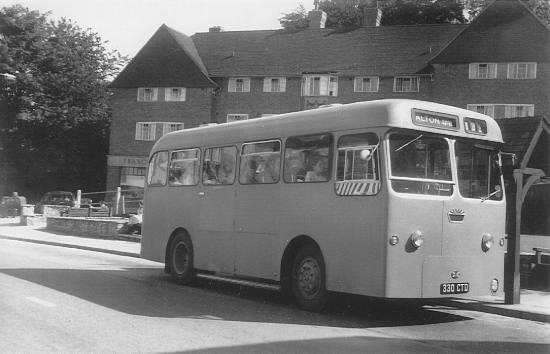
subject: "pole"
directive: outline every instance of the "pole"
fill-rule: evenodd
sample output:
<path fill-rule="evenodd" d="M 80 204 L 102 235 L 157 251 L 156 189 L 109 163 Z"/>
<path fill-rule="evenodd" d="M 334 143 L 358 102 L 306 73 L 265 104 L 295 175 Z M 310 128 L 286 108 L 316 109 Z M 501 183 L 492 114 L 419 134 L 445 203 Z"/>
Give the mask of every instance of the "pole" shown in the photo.
<path fill-rule="evenodd" d="M 121 196 L 121 188 L 119 185 L 116 190 L 115 208 L 115 215 L 118 215 L 119 213 L 119 207 Z"/>
<path fill-rule="evenodd" d="M 81 203 L 81 197 L 82 193 L 80 189 L 76 191 L 76 205 L 74 205 L 78 208 L 80 207 Z"/>
<path fill-rule="evenodd" d="M 519 170 L 514 170 L 514 178 L 516 182 L 516 194 L 514 200 L 514 207 L 510 208 L 511 212 L 510 219 L 511 221 L 507 246 L 507 251 L 505 271 L 505 282 L 504 286 L 505 294 L 505 304 L 520 304 L 520 244 L 521 222 L 522 197 L 523 191 L 523 173 Z"/>

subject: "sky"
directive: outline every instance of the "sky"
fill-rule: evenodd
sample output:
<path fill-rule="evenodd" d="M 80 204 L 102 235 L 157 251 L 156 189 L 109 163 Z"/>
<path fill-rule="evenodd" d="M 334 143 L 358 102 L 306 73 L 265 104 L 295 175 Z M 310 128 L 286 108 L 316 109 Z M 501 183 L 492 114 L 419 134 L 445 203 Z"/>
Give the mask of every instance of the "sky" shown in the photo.
<path fill-rule="evenodd" d="M 89 28 L 105 40 L 107 49 L 119 51 L 123 55 L 134 56 L 162 24 L 166 25 L 189 36 L 198 32 L 207 32 L 211 26 L 220 26 L 226 31 L 272 29 L 281 28 L 278 19 L 286 13 L 294 12 L 301 4 L 308 10 L 312 10 L 314 0 L 153 0 L 0 0 L 0 8 L 20 4 L 32 10 L 37 10 L 43 13 L 51 11 L 50 19 L 54 20 L 64 17 L 75 22 L 83 29 Z"/>

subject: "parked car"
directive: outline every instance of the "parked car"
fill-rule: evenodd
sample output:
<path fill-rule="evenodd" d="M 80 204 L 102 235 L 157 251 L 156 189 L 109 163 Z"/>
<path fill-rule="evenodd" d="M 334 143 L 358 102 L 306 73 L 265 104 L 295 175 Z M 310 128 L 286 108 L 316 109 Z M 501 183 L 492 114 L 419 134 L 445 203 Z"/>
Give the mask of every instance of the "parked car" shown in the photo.
<path fill-rule="evenodd" d="M 40 201 L 35 205 L 35 213 L 43 213 L 43 205 L 53 205 L 60 206 L 75 207 L 75 197 L 72 192 L 64 191 L 52 191 L 44 194 Z"/>

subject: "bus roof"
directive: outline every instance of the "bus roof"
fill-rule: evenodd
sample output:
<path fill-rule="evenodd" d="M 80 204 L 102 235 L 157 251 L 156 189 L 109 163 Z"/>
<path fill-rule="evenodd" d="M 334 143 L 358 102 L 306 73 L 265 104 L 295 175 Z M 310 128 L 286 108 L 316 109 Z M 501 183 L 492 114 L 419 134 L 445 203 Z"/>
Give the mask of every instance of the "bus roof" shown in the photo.
<path fill-rule="evenodd" d="M 467 138 L 475 138 L 493 142 L 503 143 L 499 126 L 492 117 L 464 109 L 425 101 L 402 99 L 383 99 L 385 100 L 366 101 L 282 114 L 273 116 L 236 122 L 211 125 L 177 131 L 167 134 L 158 140 L 151 151 L 167 150 L 191 147 L 224 145 L 238 143 L 242 141 L 256 141 L 289 136 L 357 129 L 380 127 L 396 127 Z M 465 121 L 486 126 L 483 131 L 471 130 L 467 131 Z"/>

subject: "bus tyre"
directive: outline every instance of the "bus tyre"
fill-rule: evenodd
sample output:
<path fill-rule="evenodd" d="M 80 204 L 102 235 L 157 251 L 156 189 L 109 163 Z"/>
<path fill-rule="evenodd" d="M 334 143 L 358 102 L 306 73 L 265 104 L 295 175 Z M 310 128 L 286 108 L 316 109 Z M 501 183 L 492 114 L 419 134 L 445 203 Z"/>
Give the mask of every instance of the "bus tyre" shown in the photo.
<path fill-rule="evenodd" d="M 194 277 L 193 260 L 193 249 L 191 241 L 188 235 L 184 233 L 178 233 L 171 242 L 169 257 L 170 274 L 175 281 L 181 284 L 187 284 L 191 283 Z"/>
<path fill-rule="evenodd" d="M 317 247 L 311 246 L 306 246 L 298 251 L 294 259 L 292 270 L 292 292 L 299 306 L 307 311 L 320 312 L 324 307 L 328 299 L 328 295 L 325 284 L 325 264 L 321 252 Z"/>

